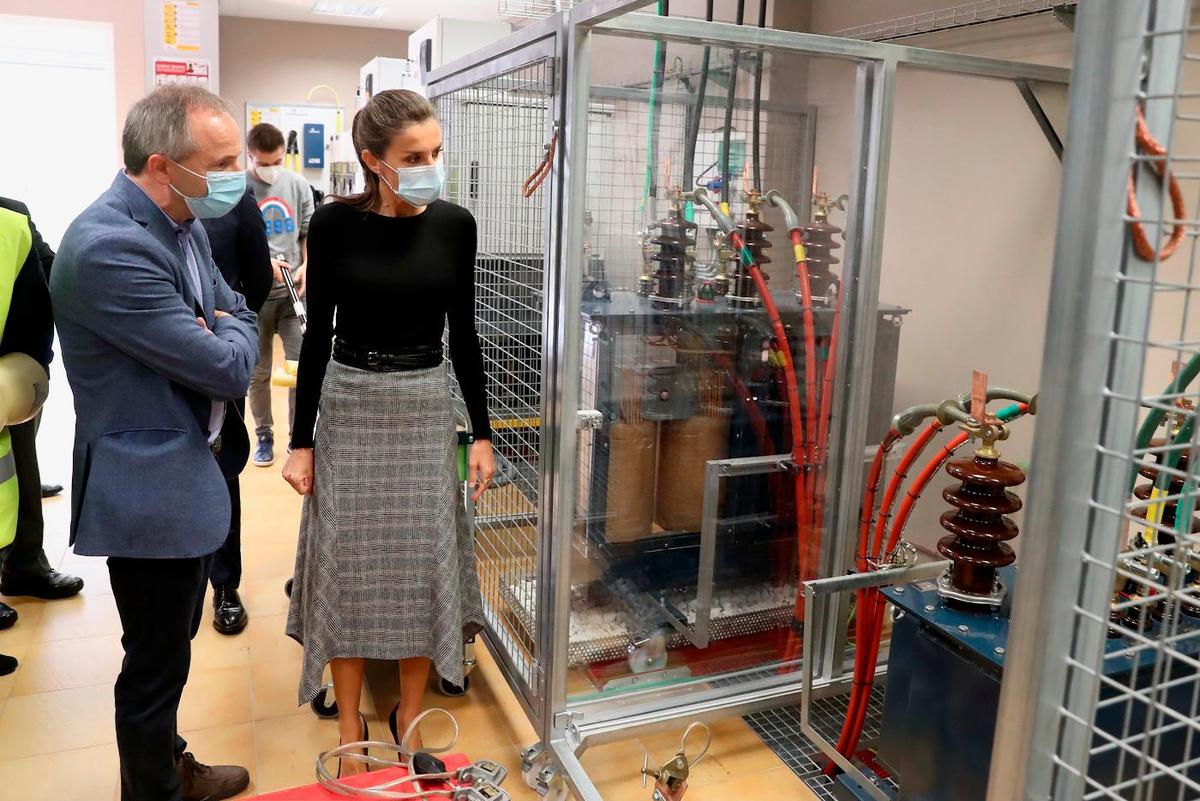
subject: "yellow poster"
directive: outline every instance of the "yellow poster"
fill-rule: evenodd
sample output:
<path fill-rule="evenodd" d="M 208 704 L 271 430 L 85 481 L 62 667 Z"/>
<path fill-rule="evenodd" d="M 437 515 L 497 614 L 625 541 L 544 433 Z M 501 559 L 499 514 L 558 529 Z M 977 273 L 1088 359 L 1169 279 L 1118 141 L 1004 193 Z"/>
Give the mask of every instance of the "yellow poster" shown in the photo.
<path fill-rule="evenodd" d="M 162 0 L 162 43 L 165 49 L 180 52 L 198 52 L 201 47 L 201 0 Z"/>

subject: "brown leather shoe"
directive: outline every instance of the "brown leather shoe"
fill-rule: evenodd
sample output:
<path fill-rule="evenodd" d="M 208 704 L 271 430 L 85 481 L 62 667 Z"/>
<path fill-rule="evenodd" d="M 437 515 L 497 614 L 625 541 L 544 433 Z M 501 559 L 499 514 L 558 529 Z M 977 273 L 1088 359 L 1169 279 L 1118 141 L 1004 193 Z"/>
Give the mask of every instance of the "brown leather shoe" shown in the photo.
<path fill-rule="evenodd" d="M 198 762 L 190 752 L 184 753 L 177 763 L 177 769 L 180 780 L 183 801 L 221 801 L 237 795 L 249 786 L 249 774 L 245 768 L 233 766 L 207 766 Z"/>

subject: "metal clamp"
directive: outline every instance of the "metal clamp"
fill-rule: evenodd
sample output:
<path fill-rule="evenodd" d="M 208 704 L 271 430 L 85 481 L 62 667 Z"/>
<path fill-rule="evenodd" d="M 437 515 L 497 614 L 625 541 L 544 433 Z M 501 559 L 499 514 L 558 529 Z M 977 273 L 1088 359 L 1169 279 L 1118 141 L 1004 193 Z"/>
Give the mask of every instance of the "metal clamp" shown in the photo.
<path fill-rule="evenodd" d="M 604 416 L 602 412 L 592 409 L 582 410 L 577 410 L 577 428 L 581 430 L 598 430 L 603 426 Z"/>
<path fill-rule="evenodd" d="M 656 783 L 654 799 L 673 800 L 681 798 L 692 768 L 702 760 L 708 752 L 712 741 L 711 729 L 702 722 L 694 721 L 687 728 L 681 738 L 679 747 L 674 757 L 666 763 L 652 769 L 650 767 L 650 753 L 644 755 L 642 770 L 642 788 L 646 787 L 648 778 L 653 777 Z M 693 731 L 704 730 L 705 738 L 703 746 L 693 758 L 687 755 L 687 742 Z"/>

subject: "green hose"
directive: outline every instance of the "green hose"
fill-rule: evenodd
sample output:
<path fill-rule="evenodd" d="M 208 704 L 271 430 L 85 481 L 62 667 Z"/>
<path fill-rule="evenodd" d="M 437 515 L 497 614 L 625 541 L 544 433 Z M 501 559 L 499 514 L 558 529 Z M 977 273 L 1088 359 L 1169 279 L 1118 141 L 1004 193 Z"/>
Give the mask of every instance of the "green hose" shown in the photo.
<path fill-rule="evenodd" d="M 1020 416 L 1021 414 L 1021 410 L 1019 404 L 1014 403 L 1001 409 L 996 416 L 1002 422 L 1008 422 Z"/>
<path fill-rule="evenodd" d="M 1175 395 L 1187 388 L 1200 372 L 1200 354 L 1195 354 L 1191 358 L 1164 391 L 1163 395 Z M 1155 432 L 1163 422 L 1167 413 L 1164 409 L 1152 409 L 1138 431 L 1135 443 L 1135 449 L 1142 450 L 1148 448 Z M 1136 465 L 1131 471 L 1129 483 L 1129 491 L 1131 495 L 1137 481 L 1137 470 Z"/>
<path fill-rule="evenodd" d="M 659 38 L 656 42 L 654 67 L 649 99 L 647 156 L 642 207 L 644 212 L 649 197 L 658 194 L 655 190 L 658 148 L 657 137 L 657 123 L 659 96 L 664 81 L 666 53 L 665 42 Z M 659 16 L 667 16 L 669 0 L 658 0 L 657 10 Z"/>
<path fill-rule="evenodd" d="M 1157 473 L 1151 497 L 1168 494 L 1172 477 L 1168 471 L 1176 469 L 1181 456 L 1181 447 L 1186 446 L 1191 441 L 1194 430 L 1195 418 L 1189 417 L 1171 443 L 1171 447 Z M 1193 480 L 1188 479 L 1185 483 L 1176 512 L 1176 530 L 1178 531 L 1182 521 L 1191 519 L 1195 504 L 1192 497 L 1195 488 Z M 1151 521 L 1151 513 L 1165 502 L 1159 502 L 1147 507 L 1147 524 L 1154 524 L 1162 522 L 1157 516 Z M 1157 535 L 1153 538 L 1157 542 Z"/>

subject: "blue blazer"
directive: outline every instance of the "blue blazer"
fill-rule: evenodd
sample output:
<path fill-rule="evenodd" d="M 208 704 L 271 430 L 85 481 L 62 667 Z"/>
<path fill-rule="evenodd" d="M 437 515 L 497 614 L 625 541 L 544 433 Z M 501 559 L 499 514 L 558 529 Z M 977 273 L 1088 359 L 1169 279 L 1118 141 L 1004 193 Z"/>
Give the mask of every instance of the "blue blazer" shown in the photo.
<path fill-rule="evenodd" d="M 258 357 L 256 319 L 241 296 L 230 289 L 214 265 L 204 228 L 195 222 L 190 230 L 201 276 L 202 297 L 195 298 L 173 224 L 153 201 L 123 173 L 118 174 L 111 187 L 73 222 L 64 235 L 51 278 L 51 293 L 64 363 L 74 398 L 76 418 L 73 470 L 71 541 L 79 555 L 141 558 L 187 558 L 210 554 L 222 545 L 228 533 L 231 510 L 225 479 L 207 443 L 211 402 L 244 398 Z M 197 323 L 198 311 L 207 321 L 211 334 Z M 232 316 L 216 319 L 218 308 Z"/>

